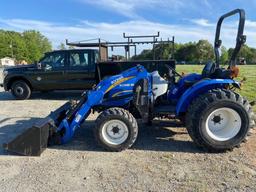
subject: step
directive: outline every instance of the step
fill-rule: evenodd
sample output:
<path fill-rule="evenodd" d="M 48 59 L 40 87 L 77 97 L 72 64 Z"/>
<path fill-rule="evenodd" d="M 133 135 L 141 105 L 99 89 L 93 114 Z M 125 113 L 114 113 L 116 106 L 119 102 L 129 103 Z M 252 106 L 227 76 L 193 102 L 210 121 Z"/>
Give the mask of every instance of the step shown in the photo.
<path fill-rule="evenodd" d="M 176 106 L 172 105 L 158 105 L 160 106 L 156 106 L 154 109 L 154 113 L 159 114 L 163 114 L 170 115 L 175 114 L 176 110 Z"/>

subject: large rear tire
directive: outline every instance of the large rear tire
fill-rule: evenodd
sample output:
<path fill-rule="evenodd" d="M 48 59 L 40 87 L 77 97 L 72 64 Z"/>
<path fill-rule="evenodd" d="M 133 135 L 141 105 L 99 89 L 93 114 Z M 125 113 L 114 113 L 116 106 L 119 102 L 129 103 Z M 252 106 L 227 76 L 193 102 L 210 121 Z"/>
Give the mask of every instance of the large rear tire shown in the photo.
<path fill-rule="evenodd" d="M 99 144 L 101 146 L 107 150 L 110 151 L 114 151 L 116 152 L 124 150 L 131 147 L 133 145 L 137 138 L 138 132 L 138 127 L 136 119 L 134 118 L 132 114 L 125 110 L 121 108 L 111 108 L 102 112 L 99 116 L 96 121 L 96 125 L 94 130 L 96 140 Z"/>
<path fill-rule="evenodd" d="M 252 118 L 251 107 L 248 101 L 238 94 L 232 91 L 224 89 L 218 89 L 216 90 L 212 90 L 205 94 L 200 96 L 193 101 L 188 110 L 186 118 L 186 123 L 188 132 L 192 139 L 197 145 L 206 149 L 213 152 L 221 152 L 232 149 L 238 146 L 244 141 L 245 141 L 248 134 L 251 126 Z"/>

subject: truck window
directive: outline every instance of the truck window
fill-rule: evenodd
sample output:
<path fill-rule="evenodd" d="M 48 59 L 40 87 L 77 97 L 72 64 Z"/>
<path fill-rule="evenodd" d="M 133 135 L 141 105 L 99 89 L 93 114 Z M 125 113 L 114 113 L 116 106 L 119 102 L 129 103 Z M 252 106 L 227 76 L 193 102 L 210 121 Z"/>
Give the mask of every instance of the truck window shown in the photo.
<path fill-rule="evenodd" d="M 99 61 L 99 53 L 97 52 L 95 52 L 95 63 L 98 63 Z"/>
<path fill-rule="evenodd" d="M 44 65 L 45 65 L 46 69 L 51 70 L 49 69 L 63 68 L 65 65 L 65 53 L 61 52 L 55 52 L 57 53 L 52 53 L 48 55 L 47 55 L 39 62 Z"/>
<path fill-rule="evenodd" d="M 70 53 L 70 67 L 88 67 L 89 63 L 89 54 L 84 52 L 72 52 L 74 53 Z"/>

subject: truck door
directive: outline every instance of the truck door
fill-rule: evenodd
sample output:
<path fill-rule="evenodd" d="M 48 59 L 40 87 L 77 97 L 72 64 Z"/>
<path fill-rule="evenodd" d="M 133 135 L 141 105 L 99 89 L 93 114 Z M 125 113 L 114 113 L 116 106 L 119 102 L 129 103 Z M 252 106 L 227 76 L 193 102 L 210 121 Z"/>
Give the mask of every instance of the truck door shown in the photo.
<path fill-rule="evenodd" d="M 69 87 L 72 87 L 72 89 L 91 89 L 94 84 L 96 83 L 95 76 L 95 72 L 94 55 L 92 50 L 73 50 L 69 52 L 69 62 L 68 60 L 69 66 L 67 72 L 68 81 Z"/>
<path fill-rule="evenodd" d="M 35 82 L 36 87 L 40 90 L 51 90 L 64 89 L 68 89 L 67 83 L 66 82 L 67 78 L 65 73 L 67 65 L 66 66 L 67 57 L 65 51 L 56 51 L 58 52 L 53 52 L 46 55 L 40 62 L 42 66 L 43 66 L 41 70 L 35 73 L 33 78 Z"/>

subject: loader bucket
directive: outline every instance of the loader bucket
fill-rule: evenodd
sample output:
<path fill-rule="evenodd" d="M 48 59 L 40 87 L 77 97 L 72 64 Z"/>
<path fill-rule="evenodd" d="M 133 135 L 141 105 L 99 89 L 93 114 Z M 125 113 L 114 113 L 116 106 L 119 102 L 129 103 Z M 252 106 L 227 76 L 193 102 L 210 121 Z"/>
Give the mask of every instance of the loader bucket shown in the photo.
<path fill-rule="evenodd" d="M 10 142 L 6 144 L 4 144 L 4 148 L 9 151 L 17 154 L 31 156 L 40 156 L 40 155 L 45 149 L 47 147 L 49 135 L 49 131 L 51 128 L 51 124 L 52 120 L 47 118 L 48 119 L 43 119 L 43 121 L 37 123 Z"/>
<path fill-rule="evenodd" d="M 68 109 L 69 111 L 71 104 L 68 102 L 62 106 L 55 111 L 53 112 L 47 117 L 41 120 L 40 120 L 31 127 L 24 132 L 9 143 L 3 144 L 4 149 L 8 150 L 9 151 L 20 155 L 33 156 L 40 156 L 40 155 L 47 147 L 49 142 L 49 138 L 51 138 L 55 131 L 57 127 L 56 126 L 56 122 L 63 118 L 63 117 Z"/>

